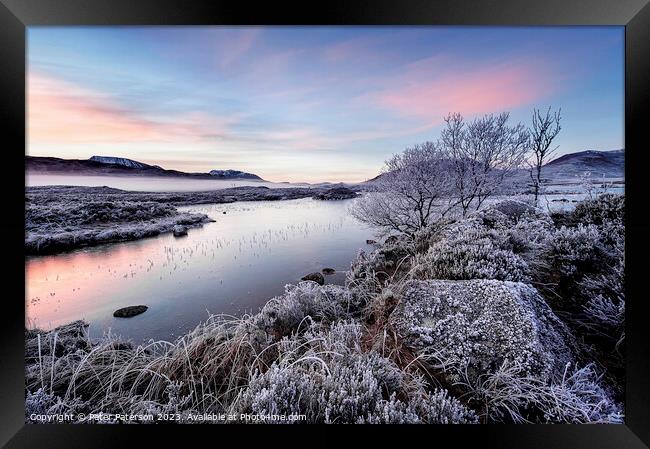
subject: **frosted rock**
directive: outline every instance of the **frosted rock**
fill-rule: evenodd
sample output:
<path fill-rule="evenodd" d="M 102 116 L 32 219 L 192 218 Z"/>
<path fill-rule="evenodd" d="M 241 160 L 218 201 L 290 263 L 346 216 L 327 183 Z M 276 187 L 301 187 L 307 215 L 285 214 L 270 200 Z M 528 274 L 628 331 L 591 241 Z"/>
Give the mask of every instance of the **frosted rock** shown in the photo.
<path fill-rule="evenodd" d="M 401 334 L 406 336 L 408 344 L 418 351 L 430 356 L 446 368 L 467 369 L 471 377 L 498 369 L 507 360 L 522 366 L 522 373 L 544 379 L 562 371 L 566 364 L 574 361 L 571 336 L 567 328 L 553 313 L 534 288 L 522 283 L 487 280 L 453 281 L 433 280 L 429 281 L 410 281 L 405 287 L 403 297 L 394 315 Z"/>
<path fill-rule="evenodd" d="M 176 237 L 185 236 L 188 234 L 188 230 L 186 226 L 180 225 L 175 225 L 172 230 L 174 236 Z"/>

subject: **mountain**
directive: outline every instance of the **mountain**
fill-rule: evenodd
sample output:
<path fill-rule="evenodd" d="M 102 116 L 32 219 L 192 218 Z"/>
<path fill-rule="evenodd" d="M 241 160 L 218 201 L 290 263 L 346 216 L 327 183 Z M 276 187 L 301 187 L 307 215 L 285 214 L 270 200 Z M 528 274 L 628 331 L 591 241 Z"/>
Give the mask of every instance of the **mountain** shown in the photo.
<path fill-rule="evenodd" d="M 221 179 L 231 179 L 235 178 L 240 179 L 250 179 L 261 180 L 261 178 L 257 175 L 237 170 L 227 169 L 229 170 L 212 170 L 208 173 L 212 176 Z"/>
<path fill-rule="evenodd" d="M 542 174 L 545 178 L 560 179 L 574 178 L 578 177 L 586 172 L 590 172 L 592 178 L 623 178 L 625 170 L 625 153 L 623 149 L 618 150 L 602 151 L 590 150 L 563 155 L 553 160 L 544 166 L 542 170 Z"/>
<path fill-rule="evenodd" d="M 67 174 L 93 176 L 128 176 L 151 177 L 177 177 L 199 179 L 242 179 L 263 181 L 264 180 L 257 175 L 236 170 L 214 170 L 209 173 L 190 173 L 174 170 L 168 170 L 155 165 L 151 165 L 125 158 L 106 156 L 93 156 L 88 160 L 74 159 L 65 159 L 50 157 L 25 156 L 25 170 L 31 174 Z"/>

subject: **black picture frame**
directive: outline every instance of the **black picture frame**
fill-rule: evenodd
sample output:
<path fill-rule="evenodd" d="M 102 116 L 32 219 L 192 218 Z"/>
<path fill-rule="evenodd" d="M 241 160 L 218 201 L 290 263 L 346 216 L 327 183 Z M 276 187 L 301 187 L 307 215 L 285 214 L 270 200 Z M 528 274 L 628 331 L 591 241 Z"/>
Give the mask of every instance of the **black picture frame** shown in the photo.
<path fill-rule="evenodd" d="M 650 103 L 650 11 L 648 0 L 581 0 L 570 2 L 563 0 L 456 0 L 346 1 L 293 4 L 272 2 L 163 0 L 0 0 L 0 123 L 3 129 L 2 175 L 0 179 L 5 197 L 5 213 L 0 223 L 4 264 L 3 325 L 0 329 L 0 443 L 8 447 L 129 447 L 136 437 L 153 438 L 169 443 L 175 440 L 187 444 L 187 436 L 201 434 L 210 441 L 225 443 L 224 433 L 248 446 L 253 436 L 266 438 L 264 444 L 338 444 L 340 427 L 330 427 L 325 431 L 307 426 L 247 426 L 245 431 L 237 426 L 116 426 L 59 424 L 47 425 L 24 425 L 24 305 L 23 251 L 24 233 L 24 173 L 25 123 L 26 27 L 41 25 L 209 25 L 242 24 L 297 25 L 502 25 L 506 26 L 597 25 L 623 25 L 626 31 L 625 118 L 626 175 L 626 335 L 627 379 L 625 425 L 513 425 L 374 427 L 356 426 L 345 430 L 358 435 L 366 445 L 385 436 L 440 445 L 446 440 L 455 446 L 469 444 L 474 447 L 527 448 L 641 448 L 650 446 L 650 341 L 647 321 L 649 306 L 646 285 L 650 227 L 647 211 L 645 172 L 650 168 L 647 132 Z"/>

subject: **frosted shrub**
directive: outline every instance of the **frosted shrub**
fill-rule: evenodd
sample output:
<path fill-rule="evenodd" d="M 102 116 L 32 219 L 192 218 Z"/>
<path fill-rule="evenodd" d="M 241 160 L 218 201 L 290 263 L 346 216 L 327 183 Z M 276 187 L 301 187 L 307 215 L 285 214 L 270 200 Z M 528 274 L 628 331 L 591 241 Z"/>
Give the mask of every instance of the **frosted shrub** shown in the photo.
<path fill-rule="evenodd" d="M 356 258 L 352 263 L 346 281 L 346 286 L 351 290 L 358 293 L 361 298 L 366 302 L 392 281 L 398 281 L 407 275 L 412 263 L 412 247 L 403 240 L 398 240 L 393 244 L 389 244 L 370 253 L 360 251 Z"/>
<path fill-rule="evenodd" d="M 418 260 L 417 276 L 430 279 L 492 279 L 518 281 L 522 281 L 527 279 L 526 271 L 527 265 L 522 258 L 510 251 L 496 248 L 491 239 L 485 238 L 479 239 L 469 239 L 463 242 L 459 241 L 452 242 L 446 240 L 433 244 L 425 255 Z"/>
<path fill-rule="evenodd" d="M 577 223 L 602 225 L 608 222 L 619 222 L 624 225 L 625 213 L 625 195 L 604 194 L 595 199 L 589 199 L 578 204 L 570 215 L 571 220 Z"/>
<path fill-rule="evenodd" d="M 601 380 L 602 376 L 597 374 L 593 364 L 591 364 L 579 369 L 575 369 L 571 372 L 567 371 L 560 381 L 551 384 L 545 403 L 542 407 L 545 419 L 550 422 L 579 423 L 623 423 L 623 408 L 613 400 L 608 392 L 602 387 Z"/>
<path fill-rule="evenodd" d="M 348 290 L 340 286 L 332 285 L 321 286 L 313 282 L 305 281 L 294 286 L 288 284 L 285 294 L 274 298 L 267 302 L 255 319 L 257 326 L 277 336 L 287 335 L 298 328 L 308 317 L 317 321 L 334 321 L 344 317 L 348 314 L 357 311 L 359 305 L 355 296 Z"/>
<path fill-rule="evenodd" d="M 516 222 L 515 220 L 495 207 L 499 204 L 486 208 L 476 212 L 462 222 L 467 225 L 472 224 L 477 231 L 487 232 L 491 230 L 497 231 L 491 234 L 495 236 L 505 234 L 510 226 Z"/>
<path fill-rule="evenodd" d="M 591 224 L 585 225 L 579 224 L 575 227 L 562 227 L 554 233 L 548 242 L 546 250 L 542 253 L 543 263 L 535 276 L 539 281 L 553 286 L 553 293 L 548 299 L 555 309 L 563 311 L 564 318 L 573 325 L 589 332 L 611 337 L 618 341 L 623 335 L 625 302 L 624 281 L 624 233 L 616 234 L 611 227 L 605 229 L 601 226 Z"/>
<path fill-rule="evenodd" d="M 553 221 L 549 215 L 544 214 L 524 212 L 520 217 L 516 224 L 508 229 L 509 242 L 512 246 L 513 252 L 518 253 L 530 253 L 525 255 L 527 260 L 535 259 L 542 250 L 550 238 L 554 230 L 554 226 Z"/>
<path fill-rule="evenodd" d="M 567 225 L 563 226 L 551 235 L 543 252 L 541 267 L 535 274 L 537 280 L 553 287 L 553 294 L 548 297 L 553 306 L 563 311 L 567 321 L 582 329 L 619 340 L 622 336 L 623 330 L 625 303 L 624 282 L 624 251 L 625 239 L 624 216 L 624 196 L 606 194 L 595 199 L 584 201 L 564 220 Z M 562 299 L 556 299 L 559 295 Z"/>
<path fill-rule="evenodd" d="M 49 415 L 47 416 L 69 414 L 74 415 L 89 411 L 89 403 L 78 398 L 74 398 L 66 401 L 62 400 L 59 396 L 53 394 L 49 394 L 42 388 L 40 388 L 33 393 L 28 390 L 25 399 L 25 420 L 27 423 L 34 422 L 39 422 L 34 415 Z"/>
<path fill-rule="evenodd" d="M 451 219 L 445 219 L 423 228 L 414 234 L 411 240 L 413 248 L 413 252 L 418 254 L 425 253 L 433 242 L 439 241 L 444 235 L 445 230 L 455 225 L 456 221 Z"/>
<path fill-rule="evenodd" d="M 361 352 L 361 329 L 357 323 L 343 322 L 335 325 L 329 330 L 323 329 L 312 332 L 299 339 L 284 340 L 278 360 L 265 373 L 253 372 L 248 388 L 240 396 L 239 409 L 242 413 L 287 415 L 294 414 L 306 415 L 307 421 L 311 423 L 448 422 L 472 422 L 476 419 L 474 414 L 444 392 L 437 391 L 430 395 L 424 392 L 405 402 L 396 398 L 400 392 L 404 397 L 404 376 L 394 363 L 373 351 Z"/>
<path fill-rule="evenodd" d="M 33 414 L 41 415 L 48 414 L 50 409 L 52 408 L 57 401 L 56 397 L 45 392 L 43 388 L 40 388 L 34 393 L 28 391 L 26 395 L 25 404 L 25 413 L 27 422 L 32 421 L 30 417 Z"/>
<path fill-rule="evenodd" d="M 287 366 L 274 365 L 263 375 L 254 376 L 248 388 L 244 393 L 245 412 L 261 414 L 306 414 L 308 422 L 324 422 L 353 423 L 374 412 L 377 403 L 382 401 L 382 388 L 378 380 L 373 374 L 373 363 L 377 362 L 377 356 L 359 356 L 327 365 L 316 360 L 305 358 Z"/>
<path fill-rule="evenodd" d="M 482 225 L 490 231 L 486 233 L 501 249 L 509 249 L 516 253 L 536 252 L 545 244 L 553 230 L 553 222 L 550 216 L 544 212 L 525 203 L 514 200 L 504 200 L 478 212 L 471 218 L 481 220 Z"/>
<path fill-rule="evenodd" d="M 616 263 L 599 274 L 588 274 L 579 284 L 581 295 L 580 306 L 582 314 L 581 321 L 582 326 L 602 337 L 613 339 L 617 347 L 624 338 L 625 328 L 625 293 L 624 258 L 622 253 Z"/>
<path fill-rule="evenodd" d="M 507 199 L 475 213 L 468 218 L 455 223 L 446 223 L 436 228 L 429 228 L 417 234 L 419 253 L 425 253 L 417 258 L 415 274 L 418 279 L 491 279 L 515 281 L 530 281 L 531 263 L 535 264 L 539 253 L 545 246 L 553 231 L 553 222 L 547 214 L 522 202 Z M 428 246 L 422 243 L 428 237 Z"/>
<path fill-rule="evenodd" d="M 386 260 L 385 256 L 377 251 L 369 253 L 361 250 L 357 255 L 356 259 L 352 263 L 346 281 L 346 285 L 353 285 L 366 291 L 371 292 L 382 289 L 383 281 L 387 280 L 389 276 L 386 270 Z"/>
<path fill-rule="evenodd" d="M 415 274 L 418 278 L 429 279 L 493 279 L 519 281 L 527 279 L 526 271 L 528 267 L 522 258 L 510 251 L 508 237 L 505 233 L 507 216 L 497 211 L 488 211 L 450 226 L 439 235 L 438 240 L 433 242 L 426 253 L 418 258 Z M 492 228 L 485 225 L 486 220 L 491 224 Z"/>
<path fill-rule="evenodd" d="M 555 233 L 549 243 L 547 256 L 551 263 L 554 270 L 558 270 L 561 275 L 567 277 L 578 275 L 586 270 L 590 270 L 601 263 L 603 255 L 605 252 L 600 241 L 601 236 L 598 228 L 593 225 L 579 225 L 575 228 L 562 227 Z"/>
<path fill-rule="evenodd" d="M 406 404 L 396 400 L 394 396 L 376 407 L 376 412 L 361 422 L 376 424 L 414 424 L 418 423 L 441 424 L 471 424 L 478 423 L 478 418 L 474 411 L 469 409 L 456 399 L 450 396 L 446 390 L 436 389 L 432 392 L 412 399 Z"/>
<path fill-rule="evenodd" d="M 617 303 L 613 301 L 611 297 L 607 297 L 602 295 L 598 295 L 589 299 L 584 308 L 585 313 L 591 319 L 592 323 L 597 323 L 605 330 L 609 329 L 622 330 L 624 325 L 625 311 L 625 300 L 621 298 Z"/>

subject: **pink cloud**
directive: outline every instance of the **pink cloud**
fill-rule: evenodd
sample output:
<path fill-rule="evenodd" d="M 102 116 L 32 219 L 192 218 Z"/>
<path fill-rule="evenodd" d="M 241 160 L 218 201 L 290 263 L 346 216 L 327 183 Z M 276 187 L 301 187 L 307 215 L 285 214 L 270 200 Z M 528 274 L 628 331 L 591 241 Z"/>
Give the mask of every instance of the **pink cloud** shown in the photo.
<path fill-rule="evenodd" d="M 108 96 L 100 92 L 75 85 L 46 75 L 30 73 L 28 81 L 28 94 L 27 117 L 28 137 L 30 145 L 46 143 L 96 143 L 157 142 L 192 141 L 203 138 L 214 138 L 228 133 L 228 127 L 236 118 L 225 119 L 201 113 L 190 113 L 165 121 L 147 118 L 118 104 Z"/>
<path fill-rule="evenodd" d="M 419 119 L 429 127 L 441 123 L 443 117 L 450 112 L 460 112 L 467 116 L 509 110 L 530 104 L 552 93 L 556 88 L 556 79 L 552 79 L 548 70 L 541 64 L 528 61 L 518 61 L 513 63 L 455 71 L 454 74 L 447 70 L 441 72 L 440 65 L 426 69 L 427 64 L 421 63 L 411 66 L 402 77 L 392 82 L 390 87 L 367 95 L 364 99 L 391 111 L 401 117 Z M 435 58 L 438 63 L 445 59 Z"/>

